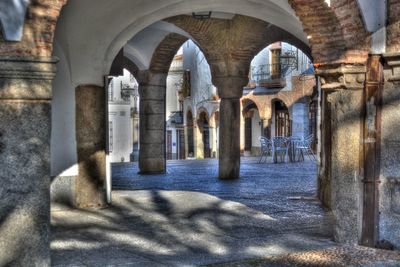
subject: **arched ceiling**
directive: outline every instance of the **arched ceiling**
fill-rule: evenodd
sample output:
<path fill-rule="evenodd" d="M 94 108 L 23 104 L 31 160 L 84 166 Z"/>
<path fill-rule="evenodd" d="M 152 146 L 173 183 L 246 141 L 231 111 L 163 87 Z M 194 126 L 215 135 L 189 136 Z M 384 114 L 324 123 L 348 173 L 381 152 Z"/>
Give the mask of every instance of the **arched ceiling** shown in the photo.
<path fill-rule="evenodd" d="M 140 70 L 145 70 L 149 68 L 154 52 L 162 40 L 169 34 L 174 33 L 184 36 L 188 39 L 192 38 L 189 34 L 184 31 L 176 26 L 166 22 L 160 21 L 151 25 L 140 32 L 127 42 L 127 43 L 124 47 L 124 56 L 131 60 L 131 61 L 137 65 Z"/>
<path fill-rule="evenodd" d="M 241 14 L 261 19 L 273 24 L 287 31 L 307 44 L 307 38 L 298 19 L 286 0 L 277 1 L 273 0 L 199 0 L 149 0 L 145 1 L 137 0 L 121 0 L 117 1 L 101 0 L 69 0 L 67 4 L 63 9 L 57 26 L 56 39 L 68 59 L 74 84 L 102 84 L 102 76 L 108 72 L 115 57 L 123 46 L 129 41 L 135 45 L 127 49 L 127 55 L 131 55 L 140 68 L 145 68 L 149 58 L 150 52 L 158 41 L 162 40 L 170 31 L 176 33 L 178 29 L 172 29 L 164 23 L 155 23 L 169 17 L 203 11 L 211 11 L 221 18 L 227 14 Z M 143 37 L 147 36 L 149 43 L 145 43 L 138 37 L 131 39 L 139 33 Z M 152 36 L 151 31 L 158 33 Z"/>

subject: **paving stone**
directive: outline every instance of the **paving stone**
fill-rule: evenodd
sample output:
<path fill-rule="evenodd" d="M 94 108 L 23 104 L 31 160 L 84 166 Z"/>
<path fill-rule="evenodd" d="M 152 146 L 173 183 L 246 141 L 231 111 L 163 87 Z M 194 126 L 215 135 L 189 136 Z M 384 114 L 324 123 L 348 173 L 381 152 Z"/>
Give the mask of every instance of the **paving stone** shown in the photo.
<path fill-rule="evenodd" d="M 217 160 L 187 161 L 169 161 L 167 174 L 156 175 L 139 175 L 137 164 L 126 163 L 113 165 L 113 204 L 106 209 L 90 210 L 68 210 L 52 212 L 52 263 L 58 266 L 86 265 L 91 266 L 156 266 L 161 263 L 167 266 L 193 266 L 223 263 L 242 264 L 251 259 L 274 257 L 281 257 L 295 253 L 321 253 L 326 250 L 339 247 L 332 240 L 332 216 L 321 208 L 319 202 L 315 199 L 316 181 L 316 164 L 310 161 L 293 164 L 256 164 L 256 158 L 242 158 L 241 179 L 233 181 L 224 181 L 217 179 Z"/>

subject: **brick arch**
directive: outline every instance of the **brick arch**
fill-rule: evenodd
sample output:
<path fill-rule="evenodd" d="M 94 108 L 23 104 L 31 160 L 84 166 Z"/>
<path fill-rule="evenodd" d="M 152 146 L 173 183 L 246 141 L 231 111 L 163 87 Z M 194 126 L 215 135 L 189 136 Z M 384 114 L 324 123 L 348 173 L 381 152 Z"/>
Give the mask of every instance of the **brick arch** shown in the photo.
<path fill-rule="evenodd" d="M 249 98 L 244 97 L 246 98 L 242 98 L 241 100 L 243 108 L 242 112 L 242 116 L 246 116 L 244 115 L 249 111 L 248 107 L 252 104 L 254 104 L 259 112 L 260 112 L 260 108 L 258 103 L 255 103 L 257 102 Z"/>
<path fill-rule="evenodd" d="M 205 107 L 202 106 L 198 108 L 196 114 L 196 121 L 200 120 L 200 116 L 203 112 L 206 116 L 206 118 L 209 123 L 210 119 L 210 115 L 208 111 Z"/>
<path fill-rule="evenodd" d="M 243 76 L 247 76 L 249 65 L 254 56 L 269 44 L 279 41 L 291 43 L 303 50 L 310 55 L 310 50 L 307 44 L 306 44 L 286 31 L 279 28 L 262 20 L 242 15 L 235 15 L 232 20 L 217 19 L 215 18 L 204 20 L 199 20 L 189 16 L 182 15 L 165 19 L 165 21 L 173 24 L 182 29 L 192 36 L 194 40 L 202 50 L 208 60 L 213 74 L 218 74 L 218 70 L 225 67 L 229 73 L 235 73 L 235 66 L 230 66 L 226 59 L 228 58 L 235 62 L 243 63 L 244 69 L 244 73 L 239 73 Z M 221 66 L 221 63 L 227 65 Z"/>
<path fill-rule="evenodd" d="M 250 17 L 237 15 L 231 20 L 214 19 L 198 20 L 190 16 L 176 16 L 165 20 L 187 31 L 200 45 L 210 60 L 211 66 L 213 61 L 222 61 L 227 57 L 237 61 L 248 61 L 252 58 L 268 44 L 278 41 L 288 42 L 298 47 L 312 57 L 315 64 L 334 63 L 365 63 L 368 56 L 370 39 L 369 34 L 365 29 L 356 0 L 332 0 L 331 8 L 323 0 L 288 0 L 303 26 L 305 32 L 309 37 L 310 47 L 284 30 L 261 20 Z M 221 43 L 232 43 L 230 47 L 238 49 L 226 50 L 220 50 Z"/>
<path fill-rule="evenodd" d="M 303 26 L 305 33 L 310 37 L 309 41 L 311 46 L 313 58 L 316 64 L 321 64 L 330 62 L 343 63 L 341 62 L 356 63 L 365 63 L 368 56 L 369 46 L 369 35 L 365 29 L 359 8 L 356 0 L 332 0 L 330 8 L 324 0 L 311 0 L 307 1 L 301 0 L 288 0 L 300 20 Z"/>
<path fill-rule="evenodd" d="M 149 68 L 152 72 L 157 73 L 168 73 L 172 61 L 174 57 L 179 49 L 179 48 L 189 39 L 181 35 L 175 33 L 171 33 L 164 38 L 158 46 L 153 54 Z"/>
<path fill-rule="evenodd" d="M 271 106 L 272 106 L 274 102 L 280 101 L 281 102 L 285 105 L 288 110 L 293 103 L 291 103 L 291 102 L 286 96 L 282 95 L 280 96 L 276 96 L 278 97 L 271 98 Z"/>
<path fill-rule="evenodd" d="M 192 125 L 189 126 L 193 126 L 194 122 L 194 116 L 193 111 L 191 106 L 189 106 L 187 112 L 185 114 L 185 120 L 187 125 L 188 121 L 189 115 L 191 115 L 191 119 Z"/>
<path fill-rule="evenodd" d="M 123 74 L 123 69 L 127 69 L 134 77 L 138 77 L 139 73 L 139 69 L 138 67 L 133 61 L 126 57 L 124 55 L 123 49 L 121 49 L 119 53 L 117 55 L 112 63 L 109 73 L 109 75 L 114 76 L 124 75 Z"/>
<path fill-rule="evenodd" d="M 19 57 L 51 57 L 53 50 L 53 39 L 58 18 L 62 7 L 66 4 L 67 0 L 31 0 L 26 12 L 23 30 L 22 40 L 18 42 L 5 42 L 2 31 L 0 31 L 0 56 Z"/>

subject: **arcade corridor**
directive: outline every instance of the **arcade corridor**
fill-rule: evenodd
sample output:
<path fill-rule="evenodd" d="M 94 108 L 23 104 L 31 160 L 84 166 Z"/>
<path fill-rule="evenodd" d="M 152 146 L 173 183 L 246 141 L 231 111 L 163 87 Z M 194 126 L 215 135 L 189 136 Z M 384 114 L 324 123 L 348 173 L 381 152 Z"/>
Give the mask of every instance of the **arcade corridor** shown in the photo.
<path fill-rule="evenodd" d="M 68 266 L 72 265 L 87 266 L 107 265 L 140 266 L 194 266 L 245 260 L 305 251 L 319 251 L 339 248 L 337 243 L 332 242 L 331 217 L 324 210 L 316 199 L 316 165 L 309 161 L 293 164 L 257 164 L 257 158 L 242 158 L 241 180 L 223 181 L 217 179 L 217 160 L 187 161 L 168 161 L 168 174 L 162 175 L 137 175 L 137 165 L 126 163 L 113 166 L 113 199 L 113 205 L 107 209 L 95 210 L 57 210 L 54 206 L 52 212 L 52 262 L 54 266 Z M 325 258 L 326 262 L 336 262 L 331 258 Z M 387 252 L 393 259 L 397 255 Z M 366 256 L 364 262 L 371 259 Z"/>

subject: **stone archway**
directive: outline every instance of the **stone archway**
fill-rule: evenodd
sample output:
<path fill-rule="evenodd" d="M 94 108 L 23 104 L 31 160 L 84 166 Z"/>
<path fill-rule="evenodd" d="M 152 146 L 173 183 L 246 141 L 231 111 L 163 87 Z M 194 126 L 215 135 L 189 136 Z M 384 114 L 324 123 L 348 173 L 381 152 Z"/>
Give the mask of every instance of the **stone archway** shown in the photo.
<path fill-rule="evenodd" d="M 3 170 L 8 190 L 16 193 L 6 199 L 7 205 L 2 207 L 7 217 L 16 222 L 26 223 L 26 227 L 15 233 L 10 222 L 1 233 L 6 239 L 5 256 L 1 255 L 6 264 L 14 262 L 29 263 L 33 261 L 39 265 L 49 265 L 48 240 L 49 218 L 48 214 L 49 190 L 49 172 L 51 85 L 55 70 L 55 60 L 51 59 L 54 31 L 61 7 L 66 1 L 42 1 L 34 0 L 28 8 L 21 42 L 12 42 L 2 41 L 0 54 L 2 63 L 1 70 L 5 83 L 0 94 L 4 126 L 1 138 L 1 162 L 6 162 L 15 156 L 19 162 L 28 162 L 32 164 L 10 168 L 6 163 Z M 328 7 L 323 0 L 312 0 L 306 5 L 300 0 L 291 0 L 290 2 L 310 39 L 314 60 L 322 83 L 323 95 L 330 112 L 332 125 L 332 134 L 327 141 L 332 141 L 331 162 L 333 186 L 336 190 L 331 201 L 338 204 L 332 208 L 335 217 L 347 219 L 339 222 L 336 233 L 336 239 L 342 241 L 357 242 L 359 230 L 358 219 L 359 214 L 358 187 L 364 177 L 357 171 L 364 166 L 364 161 L 360 162 L 357 151 L 363 151 L 364 147 L 360 148 L 363 138 L 359 132 L 361 128 L 360 115 L 366 104 L 362 100 L 362 91 L 367 69 L 366 62 L 370 36 L 364 29 L 356 1 L 331 1 L 332 5 Z M 246 68 L 233 61 L 226 63 L 218 55 L 212 63 L 217 80 L 216 84 L 221 88 L 231 88 L 222 93 L 221 114 L 234 118 L 238 118 L 238 92 L 232 93 L 239 90 L 246 75 Z M 387 62 L 385 86 L 394 91 L 398 86 L 398 65 L 394 55 L 384 55 Z M 399 52 L 398 39 L 398 8 L 389 17 L 388 52 Z M 236 162 L 231 166 L 221 171 L 221 177 L 235 177 L 239 170 L 238 157 L 226 157 L 231 151 L 223 151 L 221 159 Z M 104 62 L 101 58 L 93 69 L 89 62 L 86 68 L 100 73 L 94 82 L 90 81 L 85 84 L 99 84 L 106 68 L 98 67 Z M 249 55 L 242 49 L 228 55 L 239 61 Z M 9 248 L 16 248 L 20 239 L 29 240 L 17 251 L 9 252 Z M 389 142 L 398 138 L 388 135 L 382 151 L 389 150 Z M 81 76 L 76 82 L 76 88 L 81 88 L 85 81 Z M 229 128 L 225 118 L 221 118 L 221 129 Z M 71 58 L 70 63 L 76 76 L 79 71 Z M 398 100 L 391 100 L 392 95 L 385 95 L 384 101 L 392 103 Z M 390 1 L 390 7 L 398 6 L 398 1 Z M 24 220 L 27 214 L 36 220 Z M 337 203 L 344 199 L 345 208 Z M 233 155 L 240 149 L 232 147 Z M 349 157 L 347 151 L 355 151 Z M 15 181 L 8 177 L 19 177 Z M 229 141 L 235 140 L 236 136 L 232 136 Z M 351 145 L 345 140 L 352 140 Z M 35 238 L 27 238 L 33 234 Z"/>

